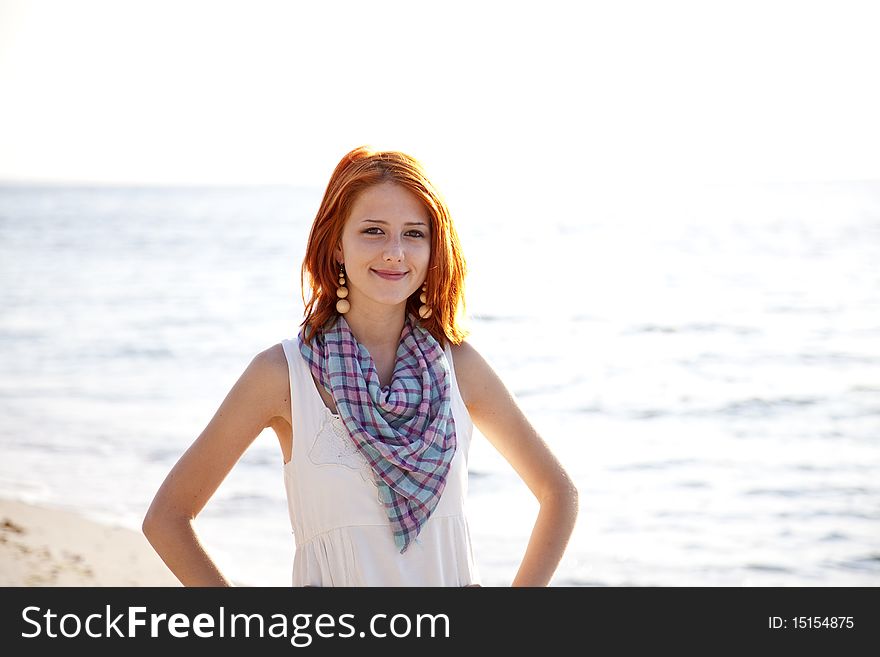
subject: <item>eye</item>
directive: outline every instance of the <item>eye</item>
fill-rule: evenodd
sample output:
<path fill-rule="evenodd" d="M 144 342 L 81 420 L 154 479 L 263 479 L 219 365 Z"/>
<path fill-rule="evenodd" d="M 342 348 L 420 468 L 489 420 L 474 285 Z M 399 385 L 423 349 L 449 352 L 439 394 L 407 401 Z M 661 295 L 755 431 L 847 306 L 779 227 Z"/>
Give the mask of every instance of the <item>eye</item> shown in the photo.
<path fill-rule="evenodd" d="M 416 238 L 420 239 L 425 237 L 425 233 L 423 231 L 415 229 L 411 229 L 413 230 L 407 231 L 406 235 Z M 361 231 L 365 234 L 374 235 L 379 235 L 383 233 L 379 227 L 374 226 Z"/>

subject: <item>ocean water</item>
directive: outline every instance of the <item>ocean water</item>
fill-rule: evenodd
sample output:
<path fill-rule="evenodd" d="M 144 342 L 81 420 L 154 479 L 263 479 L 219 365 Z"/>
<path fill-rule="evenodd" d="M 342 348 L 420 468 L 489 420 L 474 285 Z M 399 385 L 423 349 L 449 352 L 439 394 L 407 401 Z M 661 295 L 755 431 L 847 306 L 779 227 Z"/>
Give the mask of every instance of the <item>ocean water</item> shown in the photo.
<path fill-rule="evenodd" d="M 535 426 L 575 479 L 581 494 L 580 520 L 552 584 L 563 586 L 739 586 L 880 586 L 880 182 L 620 189 L 583 195 L 576 204 L 492 203 L 458 194 L 452 207 L 470 268 L 467 286 L 471 340 L 497 370 Z M 80 511 L 100 520 L 136 529 L 165 474 L 203 428 L 254 354 L 296 333 L 302 314 L 298 268 L 322 189 L 283 187 L 213 188 L 5 186 L 0 194 L 0 494 Z M 243 584 L 288 585 L 293 552 L 277 439 L 269 429 L 257 438 L 195 522 L 203 543 L 227 575 Z M 538 507 L 526 485 L 478 432 L 470 456 L 470 515 L 475 554 L 485 585 L 509 585 L 523 555 Z"/>

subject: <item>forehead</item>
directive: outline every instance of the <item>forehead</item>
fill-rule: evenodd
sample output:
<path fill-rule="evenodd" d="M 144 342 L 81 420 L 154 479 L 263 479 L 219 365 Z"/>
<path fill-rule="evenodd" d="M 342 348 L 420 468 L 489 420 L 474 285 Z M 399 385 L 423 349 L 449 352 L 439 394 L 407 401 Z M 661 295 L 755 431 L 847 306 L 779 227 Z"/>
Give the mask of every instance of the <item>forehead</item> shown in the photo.
<path fill-rule="evenodd" d="M 414 194 L 402 186 L 392 183 L 383 183 L 368 188 L 358 194 L 352 206 L 349 222 L 360 222 L 370 220 L 399 223 L 421 223 L 430 226 L 430 215 L 420 199 Z"/>

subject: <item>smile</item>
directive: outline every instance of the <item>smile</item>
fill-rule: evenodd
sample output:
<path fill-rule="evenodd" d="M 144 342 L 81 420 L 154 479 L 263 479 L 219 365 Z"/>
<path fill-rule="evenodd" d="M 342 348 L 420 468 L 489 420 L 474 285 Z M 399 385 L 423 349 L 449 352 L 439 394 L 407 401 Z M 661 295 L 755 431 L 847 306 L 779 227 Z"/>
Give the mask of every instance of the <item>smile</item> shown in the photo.
<path fill-rule="evenodd" d="M 396 272 L 379 270 L 371 269 L 372 272 L 384 279 L 389 280 L 399 280 L 403 278 L 408 272 Z"/>

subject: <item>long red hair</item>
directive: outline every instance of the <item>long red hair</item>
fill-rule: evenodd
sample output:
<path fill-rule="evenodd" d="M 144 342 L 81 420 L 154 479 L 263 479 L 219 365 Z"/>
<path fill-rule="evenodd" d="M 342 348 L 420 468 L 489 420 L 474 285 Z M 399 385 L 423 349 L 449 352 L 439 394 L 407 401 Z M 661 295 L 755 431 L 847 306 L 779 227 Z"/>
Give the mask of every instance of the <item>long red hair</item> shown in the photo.
<path fill-rule="evenodd" d="M 415 195 L 423 204 L 430 218 L 431 249 L 427 279 L 427 305 L 433 312 L 427 320 L 419 318 L 421 288 L 407 299 L 406 310 L 443 345 L 444 340 L 460 345 L 469 332 L 459 324 L 465 308 L 464 285 L 466 266 L 459 239 L 446 204 L 441 195 L 429 180 L 421 163 L 414 158 L 398 151 L 374 151 L 364 145 L 346 153 L 334 170 L 311 228 L 301 272 L 301 284 L 305 310 L 302 324 L 307 342 L 331 319 L 337 315 L 336 309 L 339 266 L 334 255 L 334 249 L 341 240 L 343 229 L 358 193 L 374 185 L 390 182 L 400 185 Z M 306 299 L 307 286 L 310 293 Z"/>

